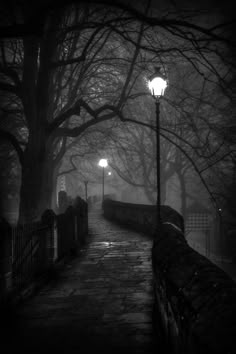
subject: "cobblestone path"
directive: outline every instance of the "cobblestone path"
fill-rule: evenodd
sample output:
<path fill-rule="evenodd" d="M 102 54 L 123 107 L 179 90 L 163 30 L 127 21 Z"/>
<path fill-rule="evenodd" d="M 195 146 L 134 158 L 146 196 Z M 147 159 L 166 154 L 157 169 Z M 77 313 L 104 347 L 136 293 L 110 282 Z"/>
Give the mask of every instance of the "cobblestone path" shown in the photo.
<path fill-rule="evenodd" d="M 102 218 L 101 211 L 90 213 L 89 218 L 90 235 L 88 244 L 80 253 L 79 257 L 69 262 L 63 271 L 59 273 L 56 279 L 46 286 L 35 296 L 27 301 L 18 311 L 17 320 L 11 330 L 11 337 L 4 352 L 13 354 L 21 352 L 25 354 L 58 353 L 72 354 L 95 353 L 153 353 L 152 332 L 152 297 L 151 240 L 141 234 L 120 227 Z M 154 353 L 160 353 L 157 346 Z"/>

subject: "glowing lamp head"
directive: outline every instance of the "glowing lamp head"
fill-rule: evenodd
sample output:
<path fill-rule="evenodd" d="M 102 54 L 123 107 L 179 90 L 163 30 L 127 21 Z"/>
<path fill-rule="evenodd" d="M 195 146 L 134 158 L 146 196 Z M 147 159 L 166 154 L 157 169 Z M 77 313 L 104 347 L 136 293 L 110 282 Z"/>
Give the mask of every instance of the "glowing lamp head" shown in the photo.
<path fill-rule="evenodd" d="M 164 75 L 161 74 L 159 68 L 157 68 L 155 73 L 149 78 L 148 82 L 148 86 L 151 92 L 154 97 L 159 98 L 164 95 L 165 90 L 167 86 L 167 81 Z"/>
<path fill-rule="evenodd" d="M 108 164 L 107 159 L 101 159 L 98 164 L 99 166 L 104 168 L 108 166 Z"/>

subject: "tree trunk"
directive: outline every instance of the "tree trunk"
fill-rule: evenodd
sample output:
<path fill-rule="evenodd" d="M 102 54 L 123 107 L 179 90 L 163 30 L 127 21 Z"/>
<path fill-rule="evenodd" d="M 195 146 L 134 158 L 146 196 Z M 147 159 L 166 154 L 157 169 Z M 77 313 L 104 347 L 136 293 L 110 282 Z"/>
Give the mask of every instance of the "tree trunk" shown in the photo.
<path fill-rule="evenodd" d="M 186 206 L 187 208 L 186 204 L 187 200 L 186 199 L 186 186 L 184 176 L 182 174 L 178 173 L 179 180 L 180 184 L 180 189 L 181 205 L 181 213 L 184 219 L 185 219 L 186 215 Z"/>
<path fill-rule="evenodd" d="M 50 101 L 49 92 L 51 73 L 49 66 L 54 47 L 50 35 L 46 36 L 46 31 L 45 34 L 41 39 L 31 38 L 24 39 L 24 64 L 22 90 L 23 91 L 22 98 L 25 116 L 27 123 L 29 136 L 27 146 L 24 152 L 21 183 L 19 217 L 19 222 L 30 222 L 34 220 L 40 219 L 42 213 L 45 209 L 50 207 L 52 190 L 53 176 L 52 172 L 54 163 L 50 163 L 52 143 L 52 139 L 49 138 L 47 127 L 48 127 L 48 120 Z"/>
<path fill-rule="evenodd" d="M 58 166 L 54 166 L 54 168 L 52 172 L 52 186 L 51 203 L 51 209 L 53 209 L 55 213 L 56 212 L 58 208 L 57 201 L 57 184 L 58 176 L 60 165 L 59 163 Z"/>
<path fill-rule="evenodd" d="M 166 203 L 167 191 L 167 182 L 165 181 L 160 181 L 162 182 L 161 185 L 161 205 L 164 205 Z"/>
<path fill-rule="evenodd" d="M 51 204 L 51 198 L 53 187 L 53 165 L 49 159 L 50 154 L 45 150 L 45 139 L 31 139 L 24 154 L 24 162 L 22 168 L 22 179 L 20 194 L 20 203 L 19 222 L 30 222 L 34 220 L 40 219 L 41 215 L 46 208 L 50 208 Z M 40 143 L 40 140 L 44 140 L 44 144 Z"/>

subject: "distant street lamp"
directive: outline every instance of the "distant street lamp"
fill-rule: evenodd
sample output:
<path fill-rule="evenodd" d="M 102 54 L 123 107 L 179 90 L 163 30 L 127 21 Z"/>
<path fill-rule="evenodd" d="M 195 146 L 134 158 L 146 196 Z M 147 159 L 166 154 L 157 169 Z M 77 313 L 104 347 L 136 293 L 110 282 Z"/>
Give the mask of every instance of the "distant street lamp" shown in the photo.
<path fill-rule="evenodd" d="M 102 201 L 104 201 L 104 170 L 108 165 L 107 159 L 101 159 L 98 164 L 99 166 L 103 168 L 102 183 Z"/>
<path fill-rule="evenodd" d="M 161 197 L 160 174 L 160 100 L 164 93 L 167 86 L 167 81 L 164 75 L 161 74 L 159 68 L 156 68 L 156 70 L 154 74 L 149 78 L 148 85 L 153 97 L 154 97 L 156 106 L 156 159 L 157 181 L 157 201 L 156 205 L 157 209 L 157 230 L 160 231 L 161 225 Z"/>

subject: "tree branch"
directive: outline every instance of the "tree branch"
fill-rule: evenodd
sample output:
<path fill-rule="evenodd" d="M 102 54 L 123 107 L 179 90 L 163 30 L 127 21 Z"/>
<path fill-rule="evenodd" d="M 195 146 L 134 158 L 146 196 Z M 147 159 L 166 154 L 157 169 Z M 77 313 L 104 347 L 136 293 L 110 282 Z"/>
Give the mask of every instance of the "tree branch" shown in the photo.
<path fill-rule="evenodd" d="M 14 135 L 4 130 L 0 129 L 0 137 L 4 140 L 10 142 L 11 144 L 14 148 L 18 155 L 19 160 L 22 166 L 23 162 L 23 150 L 21 149 L 19 141 L 18 141 Z"/>
<path fill-rule="evenodd" d="M 77 168 L 73 161 L 74 158 L 79 156 L 78 155 L 78 154 L 74 155 L 71 155 L 69 158 L 70 163 L 72 166 L 72 168 L 68 170 L 60 172 L 59 174 L 58 172 L 58 176 L 65 175 L 63 174 L 68 174 L 77 170 Z"/>
<path fill-rule="evenodd" d="M 91 116 L 94 118 L 93 120 L 85 123 L 82 125 L 87 125 L 88 123 L 88 127 L 93 125 L 99 122 L 110 119 L 104 116 L 99 118 L 99 115 L 103 112 L 108 110 L 112 111 L 111 115 L 109 115 L 109 117 L 113 117 L 118 114 L 118 109 L 115 107 L 111 105 L 107 104 L 102 106 L 95 110 L 90 107 L 84 100 L 80 99 L 72 106 L 72 107 L 55 118 L 51 124 L 49 126 L 49 133 L 53 133 L 57 128 L 57 133 L 61 124 L 63 123 L 69 118 L 73 115 L 80 115 L 81 107 L 83 107 L 87 112 Z M 60 128 L 60 132 L 61 131 L 66 128 Z M 71 132 L 72 130 L 69 129 Z"/>
<path fill-rule="evenodd" d="M 117 113 L 116 112 L 112 112 L 98 118 L 94 118 L 86 122 L 79 127 L 72 128 L 60 128 L 56 129 L 55 133 L 58 137 L 59 136 L 78 137 L 80 135 L 87 129 L 92 126 L 105 121 L 110 120 L 116 116 L 117 116 Z"/>
<path fill-rule="evenodd" d="M 0 90 L 5 91 L 7 91 L 16 95 L 19 97 L 20 96 L 20 92 L 18 88 L 16 86 L 9 84 L 5 82 L 0 82 Z"/>
<path fill-rule="evenodd" d="M 177 143 L 162 133 L 161 132 L 161 136 L 179 149 L 187 158 L 190 162 L 196 172 L 200 178 L 207 191 L 212 198 L 212 199 L 215 203 L 217 207 L 218 204 L 217 201 L 214 197 L 214 196 L 210 190 L 205 180 L 202 175 L 201 171 L 198 168 L 194 161 L 184 149 Z M 121 116 L 120 120 L 121 119 L 123 121 L 127 121 L 142 125 L 143 126 L 148 127 L 153 130 L 155 130 L 155 127 L 149 124 L 141 122 L 136 120 L 130 119 L 125 118 Z"/>
<path fill-rule="evenodd" d="M 209 39 L 221 42 L 224 42 L 231 46 L 236 47 L 235 41 L 219 35 L 215 32 L 220 28 L 229 25 L 234 25 L 235 21 L 228 23 L 222 23 L 212 27 L 206 28 L 184 20 L 161 18 L 148 16 L 144 13 L 133 6 L 122 1 L 113 0 L 112 3 L 108 0 L 81 0 L 80 3 L 89 3 L 101 5 L 107 5 L 111 7 L 119 9 L 126 12 L 131 16 L 130 20 L 137 20 L 145 23 L 153 27 L 160 27 L 176 29 L 181 28 L 194 31 L 201 35 L 205 35 L 206 36 L 205 40 Z M 74 0 L 51 0 L 49 3 L 39 4 L 35 9 L 28 23 L 24 24 L 16 24 L 8 26 L 1 26 L 0 38 L 22 38 L 26 36 L 35 35 L 39 36 L 42 35 L 42 20 L 38 20 L 53 10 L 60 11 L 68 5 L 74 4 Z M 122 20 L 122 16 L 118 16 L 118 21 Z"/>
<path fill-rule="evenodd" d="M 0 72 L 7 76 L 14 81 L 15 85 L 17 86 L 14 86 L 18 89 L 19 89 L 21 84 L 18 74 L 17 76 L 17 72 L 11 68 L 3 66 L 4 65 L 0 65 Z"/>

